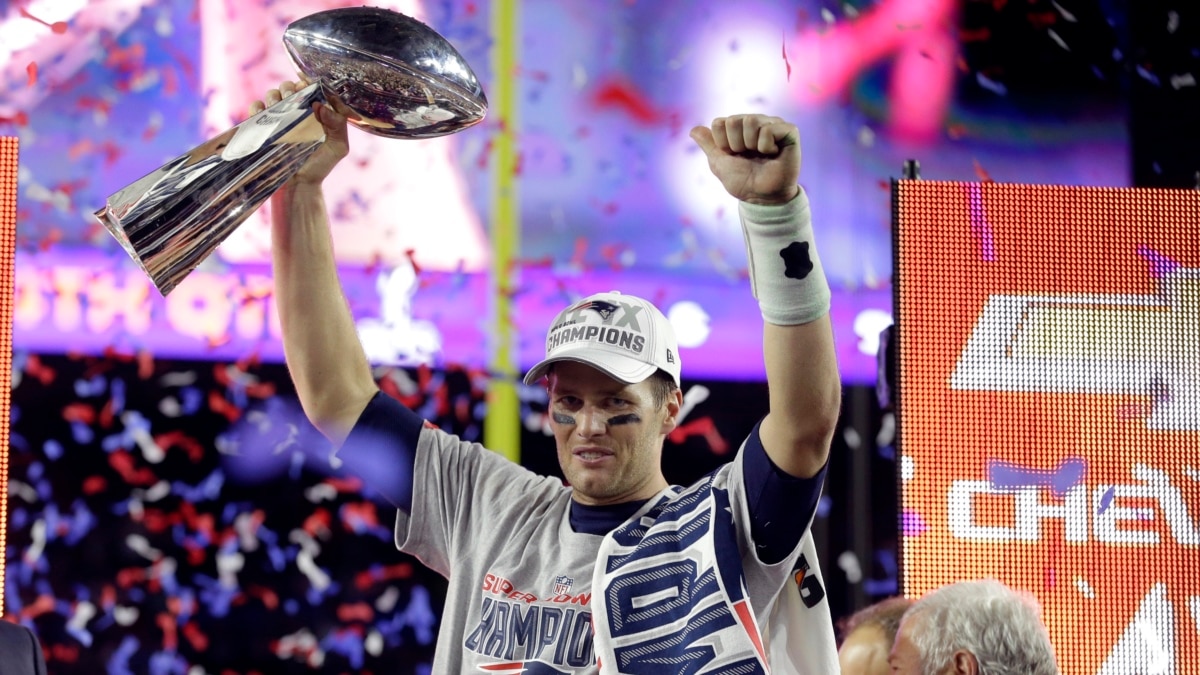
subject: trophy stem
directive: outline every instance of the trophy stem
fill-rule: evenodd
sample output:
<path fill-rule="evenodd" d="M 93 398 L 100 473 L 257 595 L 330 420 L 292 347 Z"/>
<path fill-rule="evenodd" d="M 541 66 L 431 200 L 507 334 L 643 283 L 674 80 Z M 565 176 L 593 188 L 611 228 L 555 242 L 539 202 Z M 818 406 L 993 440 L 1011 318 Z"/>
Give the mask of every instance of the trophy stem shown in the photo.
<path fill-rule="evenodd" d="M 174 160 L 111 196 L 94 216 L 111 232 L 164 297 L 214 251 L 242 222 L 294 175 L 324 141 L 324 129 L 311 110 L 314 102 L 326 100 L 320 84 L 315 83 Z"/>

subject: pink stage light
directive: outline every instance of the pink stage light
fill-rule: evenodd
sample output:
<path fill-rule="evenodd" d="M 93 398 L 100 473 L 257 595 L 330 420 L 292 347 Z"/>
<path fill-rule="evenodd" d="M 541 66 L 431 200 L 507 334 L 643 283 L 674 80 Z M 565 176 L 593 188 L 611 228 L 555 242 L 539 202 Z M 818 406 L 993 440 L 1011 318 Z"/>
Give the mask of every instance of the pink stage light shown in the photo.
<path fill-rule="evenodd" d="M 830 27 L 809 28 L 801 32 L 788 50 L 791 79 L 797 98 L 803 103 L 818 103 L 842 95 L 856 76 L 885 58 L 894 57 L 889 93 L 890 105 L 889 130 L 899 139 L 919 142 L 933 140 L 941 133 L 945 115 L 953 96 L 957 54 L 956 23 L 958 4 L 955 0 L 885 0 L 856 19 Z"/>

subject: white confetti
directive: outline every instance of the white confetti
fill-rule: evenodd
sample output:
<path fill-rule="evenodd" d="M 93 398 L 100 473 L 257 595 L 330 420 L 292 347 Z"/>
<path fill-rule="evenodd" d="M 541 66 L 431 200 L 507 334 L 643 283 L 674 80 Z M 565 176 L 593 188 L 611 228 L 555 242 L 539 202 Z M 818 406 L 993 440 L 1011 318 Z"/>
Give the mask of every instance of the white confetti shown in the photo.
<path fill-rule="evenodd" d="M 378 611 L 385 614 L 390 613 L 396 606 L 400 598 L 400 591 L 396 588 L 390 586 L 376 599 L 375 606 Z"/>
<path fill-rule="evenodd" d="M 238 587 L 237 573 L 243 569 L 244 565 L 244 556 L 239 552 L 232 553 L 218 553 L 216 556 L 216 563 L 220 585 L 225 588 L 233 589 Z"/>
<path fill-rule="evenodd" d="M 894 413 L 888 412 L 883 415 L 880 428 L 876 438 L 876 445 L 881 448 L 891 446 L 895 439 L 896 426 Z"/>
<path fill-rule="evenodd" d="M 863 576 L 860 562 L 856 555 L 850 551 L 844 551 L 838 558 L 837 562 L 839 567 L 846 576 L 848 583 L 855 584 L 861 582 Z"/>
<path fill-rule="evenodd" d="M 147 539 L 143 536 L 135 534 L 131 534 L 126 539 L 126 544 L 128 548 L 145 558 L 151 561 L 155 561 L 162 557 L 162 552 L 152 547 Z"/>
<path fill-rule="evenodd" d="M 832 24 L 836 22 L 836 18 L 832 11 L 827 8 L 821 8 L 821 18 L 828 24 Z"/>
<path fill-rule="evenodd" d="M 240 547 L 246 551 L 252 552 L 258 549 L 259 542 L 256 533 L 256 517 L 251 513 L 245 512 L 238 515 L 234 523 L 234 529 L 237 534 Z"/>
<path fill-rule="evenodd" d="M 373 656 L 379 656 L 382 652 L 385 643 L 383 637 L 379 631 L 372 629 L 364 641 L 364 648 L 366 652 Z"/>
<path fill-rule="evenodd" d="M 76 605 L 70 621 L 67 621 L 67 627 L 74 629 L 77 633 L 84 633 L 90 640 L 91 634 L 85 632 L 89 622 L 96 616 L 96 606 L 87 601 L 83 601 Z M 83 646 L 91 646 L 86 644 Z"/>
<path fill-rule="evenodd" d="M 1007 95 L 1007 88 L 1001 83 L 992 80 L 982 73 L 981 72 L 976 74 L 977 81 L 982 87 L 999 95 Z"/>
<path fill-rule="evenodd" d="M 197 379 L 197 373 L 193 371 L 184 371 L 182 372 L 175 372 L 164 374 L 160 379 L 160 386 L 165 387 L 179 387 L 193 385 Z"/>
<path fill-rule="evenodd" d="M 157 17 L 154 26 L 155 33 L 161 37 L 168 37 L 174 33 L 174 26 L 169 13 L 165 11 L 161 11 Z"/>
<path fill-rule="evenodd" d="M 1052 1 L 1052 5 L 1058 12 L 1062 16 L 1064 20 L 1070 23 L 1077 23 L 1077 18 L 1072 14 L 1056 2 Z"/>
<path fill-rule="evenodd" d="M 703 402 L 709 398 L 711 392 L 708 388 L 702 385 L 693 385 L 684 393 L 683 402 L 680 408 L 680 412 L 677 416 L 677 422 L 681 422 L 694 410 L 695 406 Z"/>
<path fill-rule="evenodd" d="M 1168 17 L 1167 30 L 1169 34 L 1174 34 L 1178 28 L 1180 21 L 1178 12 L 1174 11 L 1168 11 Z"/>
<path fill-rule="evenodd" d="M 843 433 L 843 439 L 848 447 L 852 449 L 857 449 L 861 447 L 862 441 L 860 434 L 852 427 L 846 427 Z"/>
<path fill-rule="evenodd" d="M 23 559 L 26 564 L 33 564 L 42 557 L 46 543 L 46 533 L 47 523 L 45 519 L 39 519 L 33 523 L 30 533 L 31 542 L 24 554 Z"/>
<path fill-rule="evenodd" d="M 112 612 L 114 620 L 121 626 L 131 626 L 139 619 L 139 609 L 135 606 L 121 606 L 119 605 L 114 607 Z"/>
<path fill-rule="evenodd" d="M 1052 29 L 1048 29 L 1047 32 L 1051 38 L 1058 46 L 1067 51 L 1070 51 L 1070 48 L 1057 32 Z"/>
<path fill-rule="evenodd" d="M 319 503 L 327 500 L 331 501 L 337 498 L 337 491 L 335 487 L 325 482 L 313 486 L 305 491 L 305 496 L 307 500 L 313 503 Z"/>
<path fill-rule="evenodd" d="M 14 479 L 10 479 L 8 490 L 10 495 L 14 495 L 19 497 L 25 501 L 31 503 L 35 503 L 39 501 L 39 497 L 36 490 L 30 485 L 24 482 Z"/>
<path fill-rule="evenodd" d="M 176 398 L 169 396 L 160 401 L 158 407 L 160 412 L 167 417 L 179 417 L 182 413 L 182 406 Z"/>
<path fill-rule="evenodd" d="M 1184 87 L 1196 86 L 1196 79 L 1192 73 L 1188 73 L 1181 75 L 1173 75 L 1170 80 L 1171 85 L 1174 89 L 1178 90 Z"/>

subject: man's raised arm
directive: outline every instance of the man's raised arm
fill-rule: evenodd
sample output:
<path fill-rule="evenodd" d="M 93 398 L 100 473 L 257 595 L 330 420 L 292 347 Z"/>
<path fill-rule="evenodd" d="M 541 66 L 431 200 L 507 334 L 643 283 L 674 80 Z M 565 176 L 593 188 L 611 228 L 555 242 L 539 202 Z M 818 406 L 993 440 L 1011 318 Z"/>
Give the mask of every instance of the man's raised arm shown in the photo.
<path fill-rule="evenodd" d="M 777 468 L 796 478 L 815 476 L 826 462 L 840 407 L 840 379 L 828 310 L 830 294 L 814 244 L 807 196 L 797 183 L 800 166 L 799 134 L 795 126 L 779 118 L 760 115 L 739 115 L 715 119 L 711 128 L 696 127 L 690 135 L 707 155 L 710 167 L 730 194 L 740 200 L 739 209 L 745 233 L 751 283 L 764 318 L 764 355 L 769 391 L 770 410 L 758 430 L 768 456 Z"/>
<path fill-rule="evenodd" d="M 286 360 L 302 406 L 308 419 L 335 445 L 342 445 L 365 407 L 378 392 L 337 274 L 326 207 L 321 185 L 335 165 L 348 153 L 347 120 L 327 105 L 318 102 L 315 115 L 325 129 L 326 140 L 301 169 L 272 199 L 272 247 L 275 299 L 280 319 Z M 300 85 L 285 81 L 277 90 L 268 91 L 263 101 L 252 104 L 251 115 L 292 94 Z"/>

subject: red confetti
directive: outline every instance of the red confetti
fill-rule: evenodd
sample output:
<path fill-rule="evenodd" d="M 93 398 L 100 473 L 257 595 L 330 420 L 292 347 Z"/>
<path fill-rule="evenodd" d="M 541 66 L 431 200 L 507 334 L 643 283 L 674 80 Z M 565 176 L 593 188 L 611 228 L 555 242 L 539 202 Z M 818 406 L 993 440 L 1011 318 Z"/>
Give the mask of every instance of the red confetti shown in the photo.
<path fill-rule="evenodd" d="M 242 411 L 235 405 L 215 391 L 209 393 L 208 401 L 209 407 L 213 412 L 223 415 L 231 422 L 235 421 L 240 418 Z"/>
<path fill-rule="evenodd" d="M 31 14 L 25 9 L 22 6 L 19 10 L 21 17 L 35 21 L 45 26 L 49 26 L 54 34 L 62 34 L 66 33 L 68 29 L 68 25 L 66 22 L 60 21 L 51 24 Z"/>
<path fill-rule="evenodd" d="M 165 649 L 171 652 L 176 650 L 178 643 L 176 631 L 176 624 L 173 618 L 168 614 L 164 612 L 157 614 L 156 621 L 158 627 L 162 632 L 162 644 Z"/>
<path fill-rule="evenodd" d="M 154 358 L 151 352 L 143 349 L 137 352 L 138 373 L 138 377 L 143 380 L 149 379 L 154 374 Z"/>
<path fill-rule="evenodd" d="M 363 483 L 360 478 L 352 477 L 329 477 L 324 482 L 332 487 L 339 493 L 358 493 L 363 488 Z"/>
<path fill-rule="evenodd" d="M 91 152 L 93 148 L 93 142 L 89 139 L 85 138 L 71 145 L 68 149 L 68 159 L 75 160 L 82 156 Z"/>
<path fill-rule="evenodd" d="M 39 381 L 42 385 L 48 385 L 55 379 L 56 373 L 52 368 L 44 365 L 36 355 L 30 355 L 27 359 L 25 369 L 26 373 Z"/>
<path fill-rule="evenodd" d="M 101 427 L 106 429 L 111 427 L 114 419 L 113 405 L 114 405 L 113 399 L 108 399 L 102 408 L 100 413 L 99 420 Z"/>
<path fill-rule="evenodd" d="M 129 484 L 135 486 L 148 486 L 157 482 L 157 478 L 154 473 L 145 467 L 139 468 L 134 467 L 134 458 L 130 453 L 124 450 L 119 450 L 109 454 L 109 465 Z M 148 509 L 145 513 L 145 517 L 148 528 L 154 529 L 151 525 L 152 515 L 162 516 L 159 514 L 154 514 Z M 164 529 L 169 523 L 161 525 Z"/>
<path fill-rule="evenodd" d="M 657 123 L 661 119 L 662 115 L 641 91 L 627 81 L 614 79 L 600 85 L 592 96 L 592 104 L 599 109 L 616 109 L 625 113 L 638 122 L 649 124 Z"/>
<path fill-rule="evenodd" d="M 319 536 L 330 531 L 330 525 L 332 521 L 332 517 L 328 510 L 322 508 L 315 511 L 306 518 L 301 529 L 313 536 Z"/>
<path fill-rule="evenodd" d="M 105 478 L 101 476 L 90 476 L 83 481 L 82 490 L 85 495 L 94 495 L 104 491 L 107 486 L 107 482 Z"/>
<path fill-rule="evenodd" d="M 204 446 L 196 440 L 180 430 L 174 430 L 153 436 L 155 444 L 164 450 L 164 451 L 179 448 L 185 451 L 190 461 L 197 463 L 201 461 L 204 455 Z"/>
<path fill-rule="evenodd" d="M 476 167 L 479 169 L 486 169 L 488 165 L 490 156 L 493 149 L 493 141 L 489 138 L 485 143 L 482 151 L 479 155 L 476 161 Z"/>
<path fill-rule="evenodd" d="M 47 251 L 53 246 L 61 241 L 64 237 L 62 230 L 56 227 L 52 227 L 43 239 L 41 239 L 38 244 L 38 249 L 43 252 Z"/>
<path fill-rule="evenodd" d="M 365 590 L 376 583 L 409 578 L 413 575 L 414 569 L 410 563 L 404 562 L 380 568 L 376 567 L 358 573 L 355 578 L 355 586 L 361 590 Z"/>
<path fill-rule="evenodd" d="M 253 597 L 258 597 L 265 607 L 271 610 L 276 609 L 279 605 L 279 599 L 277 594 L 269 588 L 258 586 L 252 586 L 247 589 L 247 593 Z"/>
<path fill-rule="evenodd" d="M 973 159 L 973 164 L 974 170 L 976 175 L 981 182 L 994 182 L 994 180 L 986 170 L 982 166 L 977 159 Z"/>
<path fill-rule="evenodd" d="M 404 253 L 412 266 L 415 275 L 420 275 L 422 271 L 421 266 L 417 262 L 415 254 L 415 249 L 409 248 L 404 251 Z"/>
<path fill-rule="evenodd" d="M 349 604 L 344 604 L 338 607 L 337 612 L 338 619 L 343 622 L 356 621 L 369 622 L 373 620 L 374 616 L 374 612 L 370 605 L 364 602 Z"/>
<path fill-rule="evenodd" d="M 210 336 L 206 338 L 205 343 L 206 347 L 211 350 L 220 348 L 231 342 L 233 338 L 232 334 L 229 332 L 224 333 L 224 334 L 216 336 Z"/>
<path fill-rule="evenodd" d="M 574 250 L 569 263 L 573 266 L 582 268 L 584 266 L 585 258 L 588 246 L 588 240 L 584 237 L 581 236 L 576 238 Z"/>
<path fill-rule="evenodd" d="M 23 111 L 19 111 L 12 117 L 8 117 L 0 116 L 0 124 L 7 123 L 15 124 L 18 126 L 27 126 L 28 122 L 28 115 Z"/>
<path fill-rule="evenodd" d="M 66 406 L 63 411 L 63 416 L 66 421 L 71 422 L 78 422 L 89 425 L 95 421 L 96 417 L 95 411 L 89 406 L 83 403 L 73 403 Z"/>
<path fill-rule="evenodd" d="M 714 454 L 723 455 L 727 453 L 730 447 L 727 441 L 720 435 L 712 419 L 708 417 L 704 417 L 690 421 L 677 427 L 668 436 L 673 443 L 682 443 L 690 437 L 699 436 L 705 439 Z"/>
<path fill-rule="evenodd" d="M 183 626 L 182 631 L 184 636 L 194 648 L 197 652 L 203 652 L 207 650 L 209 639 L 193 621 L 190 621 Z"/>
<path fill-rule="evenodd" d="M 785 37 L 782 46 L 782 57 L 785 63 L 787 77 L 787 81 L 790 82 L 790 76 L 792 72 L 792 68 L 788 59 L 786 48 L 786 39 Z"/>
<path fill-rule="evenodd" d="M 981 42 L 989 40 L 991 36 L 990 28 L 986 27 L 975 29 L 963 29 L 959 31 L 960 41 L 965 43 L 970 42 Z"/>
<path fill-rule="evenodd" d="M 27 74 L 27 86 L 32 87 L 37 84 L 38 76 L 38 66 L 36 62 L 30 62 L 27 66 L 26 70 Z"/>

